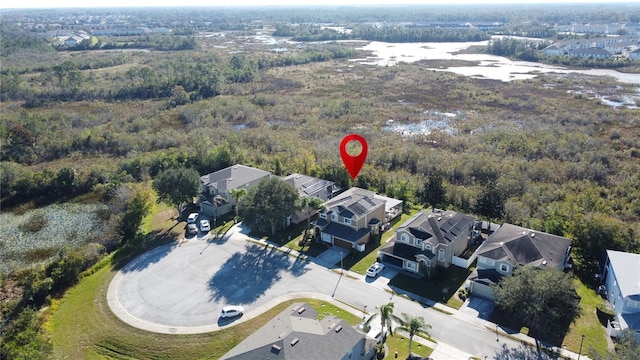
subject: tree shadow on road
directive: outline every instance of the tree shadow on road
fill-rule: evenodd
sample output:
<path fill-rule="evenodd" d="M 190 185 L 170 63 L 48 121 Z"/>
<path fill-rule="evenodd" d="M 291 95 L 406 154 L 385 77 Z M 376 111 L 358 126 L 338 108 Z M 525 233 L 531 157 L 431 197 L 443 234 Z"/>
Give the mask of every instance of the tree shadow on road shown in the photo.
<path fill-rule="evenodd" d="M 142 270 L 159 261 L 170 253 L 177 245 L 177 235 L 170 231 L 154 231 L 146 236 L 134 239 L 117 250 L 112 259 L 112 263 L 116 269 L 121 269 L 125 272 L 138 271 Z"/>
<path fill-rule="evenodd" d="M 514 348 L 508 348 L 506 344 L 503 344 L 502 350 L 494 355 L 493 360 L 510 360 L 514 359 L 523 360 L 552 360 L 561 359 L 560 355 L 556 352 L 543 346 L 538 341 L 536 347 L 522 344 Z"/>
<path fill-rule="evenodd" d="M 252 244 L 246 246 L 245 253 L 234 253 L 213 276 L 209 281 L 208 288 L 211 293 L 210 300 L 215 301 L 223 300 L 231 304 L 246 304 L 254 302 L 276 283 L 281 279 L 281 271 L 289 271 L 297 277 L 307 272 L 306 263 L 302 260 L 297 260 L 292 263 L 289 256 L 272 248 Z"/>

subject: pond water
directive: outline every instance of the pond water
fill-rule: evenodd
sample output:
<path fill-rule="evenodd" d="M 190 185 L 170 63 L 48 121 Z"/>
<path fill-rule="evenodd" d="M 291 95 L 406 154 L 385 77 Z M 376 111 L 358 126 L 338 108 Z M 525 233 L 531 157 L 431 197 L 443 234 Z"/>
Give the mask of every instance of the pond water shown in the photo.
<path fill-rule="evenodd" d="M 400 134 L 404 137 L 409 137 L 417 135 L 427 135 L 436 130 L 452 135 L 458 135 L 458 130 L 450 124 L 451 122 L 462 117 L 461 113 L 449 113 L 430 110 L 422 112 L 420 122 L 416 123 L 404 123 L 396 121 L 392 119 L 387 120 L 387 124 L 383 128 L 384 131 L 395 132 Z"/>
<path fill-rule="evenodd" d="M 624 83 L 635 84 L 640 84 L 640 74 L 628 74 L 606 69 L 574 70 L 563 67 L 523 61 L 513 61 L 503 57 L 487 54 L 457 54 L 455 53 L 473 46 L 487 46 L 487 41 L 481 42 L 449 43 L 397 43 L 371 42 L 357 49 L 361 50 L 370 51 L 373 55 L 364 58 L 352 60 L 362 64 L 385 66 L 392 66 L 402 62 L 408 63 L 423 60 L 453 60 L 475 62 L 476 64 L 469 66 L 453 66 L 446 68 L 429 68 L 433 70 L 454 72 L 465 76 L 503 81 L 510 81 L 518 79 L 531 79 L 542 73 L 561 73 L 565 74 L 574 73 L 597 76 L 611 76 Z"/>

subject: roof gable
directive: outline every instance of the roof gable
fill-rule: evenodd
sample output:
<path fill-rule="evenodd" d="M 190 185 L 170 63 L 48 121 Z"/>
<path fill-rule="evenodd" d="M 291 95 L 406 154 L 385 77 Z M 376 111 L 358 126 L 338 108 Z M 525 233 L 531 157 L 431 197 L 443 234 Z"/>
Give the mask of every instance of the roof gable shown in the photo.
<path fill-rule="evenodd" d="M 402 230 L 407 231 L 417 238 L 422 240 L 429 239 L 439 243 L 448 244 L 454 241 L 458 235 L 470 228 L 474 224 L 475 218 L 471 216 L 454 212 L 449 210 L 445 211 L 435 209 L 434 211 L 421 211 L 401 225 L 398 230 Z"/>
<path fill-rule="evenodd" d="M 341 216 L 352 218 L 359 218 L 366 215 L 385 202 L 383 200 L 375 198 L 375 193 L 370 191 L 358 188 L 352 188 L 325 202 L 326 213 L 334 211 Z"/>
<path fill-rule="evenodd" d="M 205 186 L 213 186 L 221 192 L 227 192 L 233 189 L 242 187 L 254 181 L 265 177 L 269 177 L 271 173 L 266 171 L 250 167 L 243 165 L 237 164 L 206 175 L 201 176 L 201 183 Z"/>
<path fill-rule="evenodd" d="M 488 239 L 482 245 L 478 254 L 484 257 L 496 260 L 503 260 L 508 262 L 514 266 L 528 264 L 534 266 L 538 266 L 560 267 L 565 255 L 568 251 L 571 245 L 571 240 L 567 238 L 542 232 L 535 231 L 511 224 L 505 223 Z"/>
<path fill-rule="evenodd" d="M 310 360 L 341 359 L 353 349 L 356 345 L 363 346 L 367 352 L 374 346 L 375 341 L 366 340 L 364 334 L 359 332 L 343 320 L 332 316 L 326 316 L 321 320 L 317 320 L 317 312 L 307 304 L 296 303 L 290 306 L 244 340 L 222 357 L 224 359 L 305 359 Z M 353 352 L 353 359 L 360 359 L 360 352 Z"/>

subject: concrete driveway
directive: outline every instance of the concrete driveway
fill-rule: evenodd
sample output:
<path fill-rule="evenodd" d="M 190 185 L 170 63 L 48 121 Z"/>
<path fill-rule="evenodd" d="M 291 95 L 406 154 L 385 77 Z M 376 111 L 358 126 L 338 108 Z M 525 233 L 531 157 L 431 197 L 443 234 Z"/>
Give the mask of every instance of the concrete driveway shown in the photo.
<path fill-rule="evenodd" d="M 323 252 L 312 260 L 314 262 L 320 266 L 330 269 L 335 268 L 338 263 L 344 256 L 348 255 L 348 250 L 333 246 Z"/>

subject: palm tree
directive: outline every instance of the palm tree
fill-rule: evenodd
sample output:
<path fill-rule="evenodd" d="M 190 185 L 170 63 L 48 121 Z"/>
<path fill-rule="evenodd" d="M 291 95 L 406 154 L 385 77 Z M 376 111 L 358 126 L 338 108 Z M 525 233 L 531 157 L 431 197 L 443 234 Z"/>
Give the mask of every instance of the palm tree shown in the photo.
<path fill-rule="evenodd" d="M 412 350 L 412 340 L 414 335 L 418 333 L 422 333 L 428 336 L 428 332 L 431 328 L 431 325 L 426 322 L 423 317 L 413 316 L 403 313 L 402 316 L 401 326 L 399 328 L 408 332 L 409 334 L 409 358 L 411 358 Z"/>
<path fill-rule="evenodd" d="M 376 315 L 380 316 L 381 326 L 383 333 L 383 342 L 386 341 L 386 333 L 393 334 L 392 319 L 400 322 L 403 320 L 393 314 L 394 305 L 393 301 L 379 307 L 379 313 Z M 365 322 L 365 326 L 369 326 L 369 324 L 375 315 Z M 388 330 L 385 332 L 384 330 Z"/>
<path fill-rule="evenodd" d="M 230 194 L 231 196 L 235 201 L 234 209 L 235 211 L 235 215 L 237 218 L 238 214 L 238 205 L 240 198 L 242 198 L 247 193 L 246 189 L 242 188 L 235 188 L 230 190 Z"/>
<path fill-rule="evenodd" d="M 306 197 L 306 196 L 299 199 L 298 209 L 303 211 L 306 216 L 308 221 L 307 232 L 309 231 L 310 227 L 310 219 L 312 211 L 319 211 L 324 208 L 324 202 L 320 198 L 316 197 Z"/>

